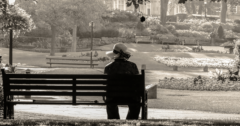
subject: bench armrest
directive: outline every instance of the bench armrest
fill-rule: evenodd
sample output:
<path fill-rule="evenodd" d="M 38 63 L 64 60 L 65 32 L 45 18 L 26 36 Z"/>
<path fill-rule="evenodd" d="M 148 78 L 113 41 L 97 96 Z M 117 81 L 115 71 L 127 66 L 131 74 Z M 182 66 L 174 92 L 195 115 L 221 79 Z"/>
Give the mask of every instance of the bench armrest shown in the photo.
<path fill-rule="evenodd" d="M 155 84 L 149 84 L 151 85 L 147 85 L 145 88 L 145 90 L 148 95 L 148 99 L 157 99 L 157 85 Z"/>

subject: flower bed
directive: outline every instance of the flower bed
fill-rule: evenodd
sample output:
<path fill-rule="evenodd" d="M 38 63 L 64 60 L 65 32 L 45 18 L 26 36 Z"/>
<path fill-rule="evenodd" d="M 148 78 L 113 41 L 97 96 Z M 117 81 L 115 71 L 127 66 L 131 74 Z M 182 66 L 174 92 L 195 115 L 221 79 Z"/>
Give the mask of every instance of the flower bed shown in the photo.
<path fill-rule="evenodd" d="M 240 82 L 238 81 L 231 81 L 227 79 L 222 84 L 222 81 L 218 81 L 217 78 L 210 78 L 202 77 L 201 80 L 201 82 L 199 81 L 194 84 L 194 82 L 195 78 L 185 78 L 187 79 L 179 78 L 166 78 L 162 80 L 159 80 L 159 82 L 158 87 L 161 88 L 168 89 L 185 90 L 191 90 L 208 91 L 240 91 Z"/>
<path fill-rule="evenodd" d="M 232 68 L 235 62 L 235 60 L 231 59 L 217 59 L 211 58 L 213 59 L 207 58 L 187 58 L 171 57 L 163 57 L 157 56 L 153 58 L 159 63 L 162 63 L 168 66 L 172 66 L 185 67 L 203 67 L 205 66 L 217 68 Z"/>

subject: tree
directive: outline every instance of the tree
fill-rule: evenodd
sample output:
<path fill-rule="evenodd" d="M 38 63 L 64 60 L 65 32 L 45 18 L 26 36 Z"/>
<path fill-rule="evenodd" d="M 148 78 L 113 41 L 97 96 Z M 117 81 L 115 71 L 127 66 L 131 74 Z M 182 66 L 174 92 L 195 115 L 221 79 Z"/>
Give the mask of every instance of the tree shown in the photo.
<path fill-rule="evenodd" d="M 212 2 L 221 2 L 221 13 L 220 17 L 221 19 L 221 23 L 226 23 L 226 16 L 227 8 L 227 4 L 231 4 L 229 5 L 233 6 L 231 5 L 235 6 L 240 5 L 240 0 L 209 0 Z M 178 0 L 180 1 L 177 3 L 181 3 L 186 4 L 184 3 L 188 0 Z M 200 0 L 198 1 L 202 1 L 204 0 Z M 189 0 L 191 1 L 193 0 Z"/>
<path fill-rule="evenodd" d="M 68 20 L 67 21 L 73 30 L 73 36 L 72 51 L 75 52 L 76 52 L 77 42 L 76 38 L 77 34 L 77 28 L 80 27 L 80 28 L 83 27 L 86 29 L 90 28 L 89 27 L 89 23 L 92 21 L 94 22 L 95 26 L 96 27 L 97 27 L 101 26 L 102 16 L 106 11 L 106 6 L 102 1 L 98 0 L 74 0 L 72 1 L 68 1 L 66 2 L 64 7 L 63 8 L 64 11 L 63 11 L 66 16 Z"/>
<path fill-rule="evenodd" d="M 20 5 L 26 8 L 33 13 L 32 17 L 33 16 L 35 20 L 36 21 L 40 22 L 46 26 L 51 30 L 51 36 L 52 34 L 51 41 L 51 50 L 50 55 L 53 56 L 55 55 L 55 48 L 56 38 L 59 31 L 60 31 L 66 27 L 66 17 L 64 17 L 63 12 L 63 8 L 66 2 L 65 0 L 57 0 L 56 2 L 52 2 L 52 0 L 39 0 L 37 4 L 27 1 L 22 1 L 21 0 Z"/>

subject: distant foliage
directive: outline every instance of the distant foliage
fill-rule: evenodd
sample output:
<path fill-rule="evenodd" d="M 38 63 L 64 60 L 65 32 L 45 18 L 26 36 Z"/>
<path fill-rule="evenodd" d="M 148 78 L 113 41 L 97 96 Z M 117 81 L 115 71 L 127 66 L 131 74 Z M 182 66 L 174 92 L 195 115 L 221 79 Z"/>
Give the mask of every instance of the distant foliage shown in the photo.
<path fill-rule="evenodd" d="M 10 6 L 7 4 L 8 5 L 8 9 L 6 9 L 5 14 L 1 14 L 0 17 L 0 21 L 1 21 L 3 26 L 2 29 L 5 32 L 9 31 L 11 29 L 17 30 L 21 30 L 22 32 L 26 32 L 30 31 L 36 27 L 30 15 L 26 13 L 26 11 L 21 8 L 17 5 Z"/>
<path fill-rule="evenodd" d="M 237 19 L 233 21 L 235 22 L 234 23 L 238 24 L 239 26 L 240 24 L 240 20 L 238 19 Z"/>
<path fill-rule="evenodd" d="M 173 25 L 167 25 L 166 27 L 170 33 L 171 32 L 173 35 L 178 36 L 179 35 L 176 30 L 175 26 Z"/>
<path fill-rule="evenodd" d="M 135 22 L 139 20 L 138 15 L 135 14 L 130 12 L 116 10 L 114 11 L 110 12 L 112 11 L 107 12 L 111 14 L 109 14 L 102 17 L 104 18 L 102 19 L 107 20 L 111 22 Z"/>
<path fill-rule="evenodd" d="M 111 27 L 105 27 L 107 28 L 103 28 L 96 31 L 94 31 L 93 36 L 94 38 L 109 37 L 119 37 L 120 34 L 118 29 Z M 81 38 L 91 38 L 91 32 L 87 31 L 83 32 L 79 31 L 77 34 L 78 37 Z"/>
<path fill-rule="evenodd" d="M 177 31 L 178 30 L 189 30 L 191 26 L 191 23 L 177 22 L 179 23 L 166 23 L 169 24 L 174 25 Z"/>

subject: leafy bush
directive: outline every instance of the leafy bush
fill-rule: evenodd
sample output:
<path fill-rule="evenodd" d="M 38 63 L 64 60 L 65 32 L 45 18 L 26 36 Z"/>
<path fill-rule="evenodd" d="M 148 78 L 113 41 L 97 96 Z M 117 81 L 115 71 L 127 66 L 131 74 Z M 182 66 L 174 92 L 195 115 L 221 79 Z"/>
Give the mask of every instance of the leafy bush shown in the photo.
<path fill-rule="evenodd" d="M 204 39 L 209 39 L 210 38 L 210 34 L 205 32 L 198 31 L 184 30 L 176 30 L 180 38 L 181 37 L 193 37 L 202 39 L 206 38 Z"/>
<path fill-rule="evenodd" d="M 115 10 L 111 12 L 110 10 L 107 15 L 103 16 L 103 19 L 106 20 L 110 21 L 111 22 L 128 22 L 130 21 L 135 22 L 140 19 L 138 17 L 136 14 L 130 12 Z"/>
<path fill-rule="evenodd" d="M 29 32 L 27 32 L 24 34 L 25 36 L 34 37 L 51 37 L 51 31 L 49 29 L 45 28 L 37 27 L 39 28 L 34 29 Z"/>
<path fill-rule="evenodd" d="M 191 26 L 191 23 L 180 22 L 176 23 L 170 22 L 172 23 L 166 23 L 169 24 L 174 25 L 177 31 L 178 30 L 189 30 Z"/>
<path fill-rule="evenodd" d="M 170 31 L 173 35 L 178 36 L 178 34 L 174 25 L 168 25 L 165 27 L 169 30 L 167 31 Z"/>
<path fill-rule="evenodd" d="M 158 34 L 168 34 L 169 33 L 168 29 L 160 24 L 156 24 L 154 25 L 150 25 L 149 28 L 153 33 Z"/>
<path fill-rule="evenodd" d="M 136 27 L 137 31 L 143 31 L 144 29 L 144 25 L 140 22 L 138 22 Z"/>
<path fill-rule="evenodd" d="M 180 78 L 169 78 L 165 77 L 165 79 L 159 81 L 158 87 L 161 88 L 169 89 L 182 90 L 187 90 L 210 91 L 240 91 L 240 83 L 238 82 L 233 83 L 233 81 L 231 81 L 228 79 L 223 82 L 217 78 L 208 78 L 204 77 L 198 78 L 197 82 L 196 83 L 196 78 L 186 78 L 188 79 Z"/>
<path fill-rule="evenodd" d="M 234 26 L 234 28 L 232 30 L 233 32 L 240 33 L 240 25 L 238 25 Z"/>
<path fill-rule="evenodd" d="M 119 29 L 119 33 L 121 37 L 126 38 L 133 38 L 135 33 L 134 30 L 135 29 L 131 29 L 121 28 L 123 29 Z"/>
<path fill-rule="evenodd" d="M 32 45 L 20 45 L 19 48 L 28 49 L 33 49 L 36 48 Z"/>
<path fill-rule="evenodd" d="M 240 24 L 240 20 L 238 19 L 237 19 L 233 21 L 235 22 L 234 23 L 238 24 L 239 26 Z"/>
<path fill-rule="evenodd" d="M 64 47 L 68 46 L 72 43 L 73 39 L 72 41 L 72 36 L 69 31 L 64 31 L 62 34 L 58 35 L 58 38 L 60 47 Z"/>
<path fill-rule="evenodd" d="M 168 22 L 177 22 L 177 16 L 175 15 L 167 15 L 166 19 L 167 19 Z"/>
<path fill-rule="evenodd" d="M 201 31 L 208 32 L 208 33 L 213 31 L 213 27 L 211 23 L 210 22 L 206 22 L 200 25 L 201 29 L 202 27 Z"/>
<path fill-rule="evenodd" d="M 117 29 L 110 27 L 106 27 L 108 28 L 97 30 L 99 31 L 94 31 L 94 35 L 93 33 L 94 38 L 109 37 L 119 37 L 119 33 L 118 29 Z M 81 32 L 76 35 L 80 38 L 91 38 L 91 32 Z"/>
<path fill-rule="evenodd" d="M 16 38 L 16 41 L 21 42 L 19 43 L 27 44 L 31 43 L 36 42 L 40 39 L 36 37 L 27 36 L 25 37 L 20 37 Z"/>

